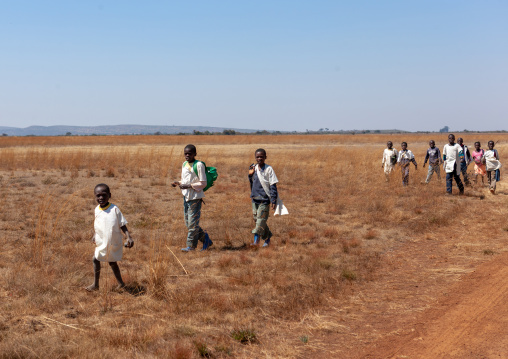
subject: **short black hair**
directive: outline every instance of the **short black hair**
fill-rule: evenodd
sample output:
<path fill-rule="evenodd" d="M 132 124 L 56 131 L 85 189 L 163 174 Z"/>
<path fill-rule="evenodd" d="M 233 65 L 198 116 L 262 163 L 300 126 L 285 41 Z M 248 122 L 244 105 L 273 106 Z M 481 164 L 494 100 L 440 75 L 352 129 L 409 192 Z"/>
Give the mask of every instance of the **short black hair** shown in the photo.
<path fill-rule="evenodd" d="M 480 141 L 477 141 L 474 143 L 475 145 L 478 144 L 481 146 L 481 145 Z"/>
<path fill-rule="evenodd" d="M 401 145 L 406 145 L 407 147 L 407 142 L 402 142 Z"/>
<path fill-rule="evenodd" d="M 110 193 L 110 189 L 108 185 L 104 183 L 99 183 L 101 184 L 97 184 L 94 189 L 94 193 L 96 189 L 100 187 L 104 187 L 105 188 L 107 193 Z"/>
<path fill-rule="evenodd" d="M 261 148 L 258 148 L 255 152 L 255 154 L 259 152 L 262 152 L 266 157 L 266 153 L 265 149 Z"/>
<path fill-rule="evenodd" d="M 189 150 L 193 152 L 193 153 L 197 153 L 196 147 L 192 144 L 188 144 L 184 149 L 184 151 L 187 150 Z"/>

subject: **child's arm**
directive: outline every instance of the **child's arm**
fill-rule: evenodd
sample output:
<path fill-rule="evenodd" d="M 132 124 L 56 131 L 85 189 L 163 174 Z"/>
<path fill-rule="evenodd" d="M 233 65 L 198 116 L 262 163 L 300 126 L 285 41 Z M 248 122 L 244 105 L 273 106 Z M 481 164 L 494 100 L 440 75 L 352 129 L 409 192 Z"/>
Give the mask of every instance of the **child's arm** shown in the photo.
<path fill-rule="evenodd" d="M 91 240 L 92 240 L 92 243 L 95 243 L 95 233 L 94 233 Z"/>
<path fill-rule="evenodd" d="M 416 170 L 417 168 L 417 163 L 414 156 L 411 160 L 412 164 L 413 163 L 415 167 Z"/>
<path fill-rule="evenodd" d="M 276 209 L 277 203 L 278 193 L 276 183 L 270 185 L 270 191 L 271 202 L 271 207 L 274 211 Z"/>
<path fill-rule="evenodd" d="M 126 235 L 127 239 L 127 240 L 124 245 L 124 246 L 128 248 L 132 248 L 134 244 L 134 242 L 131 237 L 126 225 L 125 225 L 121 227 L 122 232 Z"/>
<path fill-rule="evenodd" d="M 424 168 L 425 168 L 425 164 L 426 164 L 429 158 L 429 151 L 427 151 L 424 162 L 423 167 Z"/>

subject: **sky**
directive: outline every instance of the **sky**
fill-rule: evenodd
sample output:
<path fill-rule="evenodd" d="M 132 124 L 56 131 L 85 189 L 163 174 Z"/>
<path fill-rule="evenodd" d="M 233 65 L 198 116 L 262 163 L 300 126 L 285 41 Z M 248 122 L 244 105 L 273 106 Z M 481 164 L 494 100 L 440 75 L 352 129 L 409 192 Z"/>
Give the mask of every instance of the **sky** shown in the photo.
<path fill-rule="evenodd" d="M 133 124 L 189 126 L 209 126 L 280 131 L 396 129 L 412 131 L 436 131 L 447 125 L 452 130 L 508 130 L 508 0 L 444 0 L 326 1 L 272 0 L 242 1 L 202 0 L 188 1 L 0 0 L 0 126 L 102 125 Z"/>

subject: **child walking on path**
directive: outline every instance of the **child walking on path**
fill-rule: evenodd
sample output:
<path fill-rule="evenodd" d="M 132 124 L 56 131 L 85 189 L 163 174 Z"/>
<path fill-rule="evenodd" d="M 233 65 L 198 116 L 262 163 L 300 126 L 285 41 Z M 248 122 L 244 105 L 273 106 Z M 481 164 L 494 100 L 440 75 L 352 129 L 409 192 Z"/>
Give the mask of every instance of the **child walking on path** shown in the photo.
<path fill-rule="evenodd" d="M 202 203 L 205 196 L 203 190 L 207 184 L 206 171 L 204 163 L 196 160 L 197 151 L 195 145 L 189 144 L 184 149 L 184 154 L 186 161 L 182 164 L 181 181 L 170 183 L 174 187 L 178 186 L 183 194 L 184 210 L 184 218 L 185 224 L 188 230 L 186 245 L 182 250 L 184 252 L 195 250 L 199 241 L 203 242 L 203 246 L 202 250 L 205 250 L 213 244 L 208 235 L 199 225 Z"/>
<path fill-rule="evenodd" d="M 496 182 L 499 181 L 499 170 L 501 166 L 499 159 L 498 151 L 494 148 L 495 144 L 494 141 L 488 141 L 488 149 L 484 154 L 488 182 L 491 193 L 495 194 L 496 186 Z"/>
<path fill-rule="evenodd" d="M 439 149 L 435 145 L 435 141 L 430 139 L 429 144 L 429 148 L 427 151 L 423 167 L 424 169 L 426 164 L 428 160 L 429 162 L 428 174 L 425 183 L 429 183 L 432 176 L 435 171 L 439 180 L 441 180 L 440 171 L 440 166 L 443 162 L 441 158 L 441 154 Z"/>
<path fill-rule="evenodd" d="M 94 194 L 99 206 L 95 207 L 95 215 L 94 226 L 95 232 L 92 241 L 96 246 L 93 260 L 94 276 L 94 283 L 85 289 L 89 291 L 95 291 L 99 289 L 99 284 L 101 268 L 101 262 L 108 262 L 118 283 L 117 290 L 125 288 L 125 284 L 122 279 L 119 267 L 117 261 L 122 260 L 123 250 L 123 239 L 122 232 L 126 235 L 127 239 L 125 243 L 125 247 L 131 248 L 134 243 L 126 226 L 127 222 L 118 207 L 108 201 L 112 197 L 109 187 L 105 184 L 98 184 L 94 190 Z"/>
<path fill-rule="evenodd" d="M 401 146 L 401 150 L 398 155 L 398 162 L 401 167 L 402 175 L 402 183 L 405 188 L 408 184 L 409 180 L 409 167 L 411 161 L 414 165 L 416 171 L 417 169 L 417 164 L 413 154 L 408 148 L 407 150 L 407 143 L 402 141 Z"/>
<path fill-rule="evenodd" d="M 448 137 L 449 144 L 446 144 L 443 149 L 444 169 L 446 173 L 446 190 L 447 194 L 452 194 L 452 179 L 454 179 L 459 189 L 460 194 L 464 194 L 464 187 L 460 178 L 460 159 L 463 155 L 462 148 L 459 144 L 455 143 L 455 137 L 452 133 Z"/>
<path fill-rule="evenodd" d="M 484 165 L 483 160 L 485 152 L 481 147 L 481 143 L 478 141 L 473 145 L 475 145 L 475 149 L 472 153 L 471 155 L 475 164 L 474 168 L 475 174 L 475 183 L 479 182 L 478 181 L 478 176 L 481 176 L 482 180 L 482 185 L 484 182 L 484 177 L 487 175 L 485 163 Z"/>
<path fill-rule="evenodd" d="M 397 162 L 398 156 L 397 150 L 393 148 L 393 145 L 391 141 L 387 141 L 387 147 L 388 148 L 384 149 L 382 161 L 382 168 L 384 168 L 384 170 L 386 182 L 388 182 L 390 173 L 393 171 L 394 167 Z"/>
<path fill-rule="evenodd" d="M 267 157 L 265 149 L 260 148 L 255 151 L 256 164 L 252 164 L 249 168 L 249 180 L 251 188 L 252 210 L 255 227 L 252 231 L 254 235 L 254 242 L 250 245 L 255 246 L 259 245 L 260 238 L 264 240 L 263 248 L 269 246 L 272 234 L 267 224 L 270 206 L 275 212 L 278 202 L 278 195 L 277 186 L 278 180 L 272 167 L 264 163 Z M 283 207 L 280 202 L 279 205 Z"/>
<path fill-rule="evenodd" d="M 464 156 L 461 157 L 460 164 L 460 169 L 464 179 L 464 183 L 466 186 L 470 186 L 470 183 L 467 172 L 467 168 L 469 164 L 472 160 L 471 155 L 467 146 L 463 144 L 463 139 L 459 137 L 456 142 L 461 146 Z"/>

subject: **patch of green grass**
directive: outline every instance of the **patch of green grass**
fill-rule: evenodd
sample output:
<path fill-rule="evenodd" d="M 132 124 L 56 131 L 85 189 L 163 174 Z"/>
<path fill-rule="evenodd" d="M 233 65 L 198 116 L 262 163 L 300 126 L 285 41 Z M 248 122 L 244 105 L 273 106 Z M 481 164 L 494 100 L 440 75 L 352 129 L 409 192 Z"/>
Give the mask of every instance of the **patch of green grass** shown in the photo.
<path fill-rule="evenodd" d="M 355 272 L 351 270 L 347 269 L 343 269 L 341 275 L 343 278 L 349 280 L 349 281 L 353 281 L 357 279 L 357 276 Z"/>
<path fill-rule="evenodd" d="M 301 336 L 300 339 L 302 343 L 307 344 L 309 340 L 309 337 L 307 336 Z"/>
<path fill-rule="evenodd" d="M 249 328 L 250 329 L 236 329 L 231 332 L 231 334 L 232 338 L 238 341 L 243 344 L 252 343 L 258 342 L 257 341 L 257 337 L 255 332 L 253 329 Z"/>
<path fill-rule="evenodd" d="M 201 357 L 210 358 L 212 357 L 212 353 L 211 352 L 208 348 L 206 344 L 198 342 L 194 344 L 195 345 L 198 352 Z"/>

